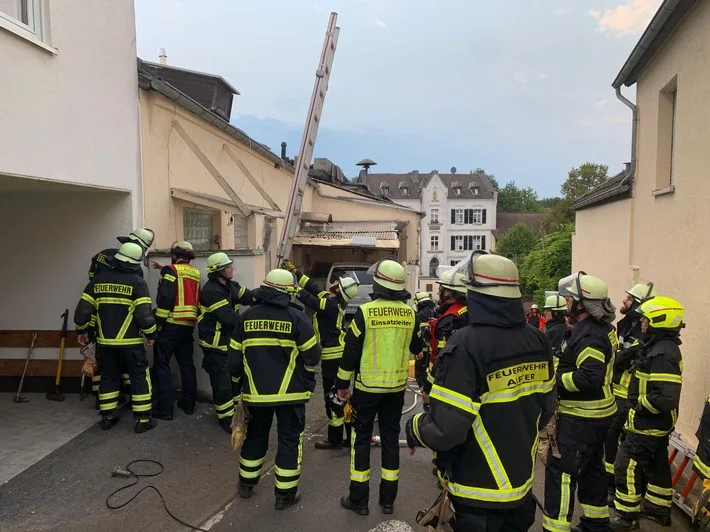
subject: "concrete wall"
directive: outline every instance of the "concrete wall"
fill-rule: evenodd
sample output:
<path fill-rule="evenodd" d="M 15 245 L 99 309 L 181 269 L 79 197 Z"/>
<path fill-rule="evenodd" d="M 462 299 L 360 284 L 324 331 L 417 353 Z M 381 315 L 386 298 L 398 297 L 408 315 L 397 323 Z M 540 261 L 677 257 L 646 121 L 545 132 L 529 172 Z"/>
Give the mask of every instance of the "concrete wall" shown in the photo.
<path fill-rule="evenodd" d="M 131 198 L 129 194 L 97 192 L 86 193 L 77 187 L 67 187 L 67 192 L 46 192 L 38 191 L 7 193 L 0 194 L 0 225 L 3 229 L 2 235 L 3 247 L 7 253 L 2 262 L 0 286 L 4 309 L 0 314 L 0 330 L 59 330 L 62 324 L 60 316 L 65 308 L 69 308 L 69 327 L 73 330 L 73 312 L 87 283 L 91 256 L 100 250 L 117 245 L 116 236 L 131 231 Z M 26 348 L 0 350 L 2 358 L 24 358 L 27 352 Z M 54 349 L 36 349 L 33 355 L 35 359 L 56 358 L 58 351 Z M 68 349 L 65 356 L 69 359 L 80 359 L 78 349 Z"/>
<path fill-rule="evenodd" d="M 707 104 L 710 84 L 710 2 L 699 2 L 681 23 L 640 77 L 637 84 L 637 102 L 639 113 L 637 169 L 630 209 L 631 222 L 628 267 L 621 265 L 614 281 L 618 287 L 628 280 L 629 265 L 635 267 L 638 279 L 653 281 L 660 293 L 676 298 L 685 306 L 687 327 L 682 331 L 684 363 L 683 388 L 677 429 L 692 446 L 696 443 L 695 433 L 705 400 L 710 392 L 710 360 L 706 354 L 710 337 L 705 326 L 707 319 L 707 281 L 710 277 L 710 249 L 707 245 L 707 228 L 710 222 L 706 199 L 710 196 L 710 181 L 707 176 L 710 165 L 710 108 Z M 600 255 L 595 264 L 616 260 L 613 255 L 621 244 L 617 237 L 620 227 L 601 233 L 596 227 L 606 227 L 605 219 L 610 210 L 602 207 L 594 215 L 594 210 L 578 213 L 577 228 L 574 244 L 575 266 L 581 266 L 581 260 L 599 251 Z M 677 89 L 676 118 L 674 190 L 664 194 L 653 193 L 668 187 L 670 174 L 670 133 L 672 113 L 668 112 L 669 92 Z M 597 240 L 611 241 L 612 247 L 601 254 Z"/>
<path fill-rule="evenodd" d="M 140 188 L 139 133 L 134 9 L 132 2 L 108 2 L 101 0 L 64 0 L 60 2 L 48 2 L 49 43 L 57 52 L 53 54 L 16 35 L 0 29 L 0 147 L 0 173 L 48 179 L 135 191 Z M 140 195 L 133 197 L 132 226 L 140 221 Z"/>
<path fill-rule="evenodd" d="M 576 214 L 576 232 L 573 237 L 572 271 L 584 271 L 605 281 L 609 288 L 609 297 L 618 308 L 626 296 L 625 291 L 632 286 L 634 272 L 630 268 L 629 251 L 631 200 L 627 199 L 579 211 Z"/>

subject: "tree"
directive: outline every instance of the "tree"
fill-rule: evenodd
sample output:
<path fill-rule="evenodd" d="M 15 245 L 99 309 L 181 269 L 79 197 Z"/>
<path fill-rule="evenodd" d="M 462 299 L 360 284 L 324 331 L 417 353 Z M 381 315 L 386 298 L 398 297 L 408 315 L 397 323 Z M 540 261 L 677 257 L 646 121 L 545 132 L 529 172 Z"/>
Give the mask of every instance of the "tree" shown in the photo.
<path fill-rule="evenodd" d="M 524 224 L 520 223 L 515 225 L 502 234 L 496 243 L 496 253 L 512 260 L 519 266 L 534 247 L 537 241 L 537 236 L 534 229 Z"/>
<path fill-rule="evenodd" d="M 562 194 L 571 204 L 592 189 L 600 185 L 608 180 L 608 166 L 604 165 L 586 162 L 577 168 L 574 168 L 569 171 L 567 180 L 562 184 L 561 189 Z"/>
<path fill-rule="evenodd" d="M 513 180 L 499 190 L 498 195 L 497 207 L 499 212 L 539 212 L 543 209 L 539 202 L 538 195 L 531 187 L 521 188 L 516 185 Z"/>
<path fill-rule="evenodd" d="M 495 191 L 499 191 L 500 188 L 498 183 L 495 177 L 496 176 L 492 174 L 488 174 L 484 169 L 479 167 L 474 170 L 470 170 L 470 174 L 481 174 L 486 176 L 491 183 Z"/>
<path fill-rule="evenodd" d="M 544 228 L 546 233 L 551 233 L 556 232 L 571 224 L 574 225 L 575 221 L 575 215 L 571 208 L 571 202 L 565 198 L 557 198 L 559 199 L 549 211 L 550 213 L 549 218 L 545 221 Z"/>
<path fill-rule="evenodd" d="M 531 252 L 527 255 L 520 268 L 521 288 L 524 294 L 533 296 L 536 301 L 543 302 L 545 290 L 556 290 L 558 281 L 571 271 L 573 225 L 567 225 L 558 231 L 547 235 L 539 240 Z"/>

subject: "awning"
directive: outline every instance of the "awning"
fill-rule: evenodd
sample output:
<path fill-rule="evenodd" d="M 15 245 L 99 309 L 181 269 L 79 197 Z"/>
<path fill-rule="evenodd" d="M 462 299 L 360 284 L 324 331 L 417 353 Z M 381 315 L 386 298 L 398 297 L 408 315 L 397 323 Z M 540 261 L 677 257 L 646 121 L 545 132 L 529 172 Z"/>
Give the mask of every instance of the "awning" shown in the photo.
<path fill-rule="evenodd" d="M 400 248 L 399 234 L 402 229 L 402 222 L 388 221 L 376 222 L 344 221 L 322 224 L 305 224 L 301 226 L 294 240 L 294 245 L 307 246 L 372 248 L 383 249 L 396 249 Z"/>
<path fill-rule="evenodd" d="M 238 207 L 232 200 L 178 188 L 171 188 L 171 196 L 177 199 L 212 209 L 221 210 L 243 215 Z M 276 218 L 285 218 L 285 213 L 258 206 L 246 204 L 254 213 Z"/>

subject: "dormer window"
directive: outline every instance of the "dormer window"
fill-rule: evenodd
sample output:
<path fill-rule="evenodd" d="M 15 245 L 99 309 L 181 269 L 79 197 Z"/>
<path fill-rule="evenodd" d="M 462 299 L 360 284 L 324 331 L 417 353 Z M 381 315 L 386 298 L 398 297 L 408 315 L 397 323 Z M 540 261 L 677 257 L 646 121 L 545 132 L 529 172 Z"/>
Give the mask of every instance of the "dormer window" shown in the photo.
<path fill-rule="evenodd" d="M 480 187 L 475 185 L 476 184 L 472 182 L 470 183 L 469 184 L 469 188 L 474 196 L 479 196 L 480 194 Z"/>
<path fill-rule="evenodd" d="M 454 181 L 451 186 L 455 196 L 461 196 L 462 192 L 462 188 L 460 183 L 456 181 Z"/>
<path fill-rule="evenodd" d="M 390 189 L 389 184 L 385 183 L 382 183 L 380 187 L 382 195 L 385 196 L 389 196 L 390 194 Z"/>
<path fill-rule="evenodd" d="M 399 183 L 398 187 L 402 196 L 405 197 L 409 196 L 409 186 L 407 182 L 404 181 Z"/>

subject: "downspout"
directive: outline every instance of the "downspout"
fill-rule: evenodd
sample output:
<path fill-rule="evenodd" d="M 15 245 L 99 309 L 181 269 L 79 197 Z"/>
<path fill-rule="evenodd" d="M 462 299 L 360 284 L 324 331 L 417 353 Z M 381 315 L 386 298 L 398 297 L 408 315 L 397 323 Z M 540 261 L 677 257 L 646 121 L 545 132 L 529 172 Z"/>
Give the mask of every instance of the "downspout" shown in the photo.
<path fill-rule="evenodd" d="M 635 178 L 637 166 L 637 141 L 638 125 L 639 119 L 637 106 L 624 96 L 621 92 L 621 87 L 617 86 L 615 90 L 617 98 L 628 107 L 632 110 L 632 130 L 631 153 L 631 162 L 628 169 L 627 174 L 621 182 L 620 186 L 630 186 Z M 634 212 L 635 208 L 634 191 L 631 191 L 629 214 L 629 238 L 628 247 L 629 267 L 631 271 L 631 284 L 635 283 L 638 279 L 639 275 L 639 267 L 634 264 Z"/>

